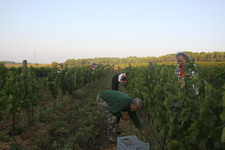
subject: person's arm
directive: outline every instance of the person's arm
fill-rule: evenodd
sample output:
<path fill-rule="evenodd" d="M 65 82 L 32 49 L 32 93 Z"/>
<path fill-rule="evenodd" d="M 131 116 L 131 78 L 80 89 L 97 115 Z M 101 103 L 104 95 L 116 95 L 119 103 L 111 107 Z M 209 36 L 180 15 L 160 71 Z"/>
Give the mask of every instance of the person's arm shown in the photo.
<path fill-rule="evenodd" d="M 141 129 L 142 127 L 140 122 L 135 111 L 128 111 L 130 117 L 132 121 L 136 127 L 136 128 Z"/>

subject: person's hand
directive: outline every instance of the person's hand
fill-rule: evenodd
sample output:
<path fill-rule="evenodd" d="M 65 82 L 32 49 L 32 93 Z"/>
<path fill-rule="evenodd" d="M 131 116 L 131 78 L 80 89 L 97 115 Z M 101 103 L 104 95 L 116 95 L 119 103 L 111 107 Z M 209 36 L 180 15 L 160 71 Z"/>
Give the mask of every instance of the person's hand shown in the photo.
<path fill-rule="evenodd" d="M 122 114 L 122 117 L 120 117 L 124 120 L 128 120 L 129 118 L 127 114 Z"/>

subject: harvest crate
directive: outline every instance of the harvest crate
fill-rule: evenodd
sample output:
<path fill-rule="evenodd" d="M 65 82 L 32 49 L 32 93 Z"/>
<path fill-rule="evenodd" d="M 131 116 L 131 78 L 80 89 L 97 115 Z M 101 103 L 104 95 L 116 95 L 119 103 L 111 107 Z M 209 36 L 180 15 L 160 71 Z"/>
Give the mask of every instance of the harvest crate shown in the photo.
<path fill-rule="evenodd" d="M 138 137 L 134 136 L 125 136 L 123 137 L 117 137 L 117 150 L 149 150 L 150 148 L 148 141 L 147 143 L 146 143 L 136 138 Z"/>

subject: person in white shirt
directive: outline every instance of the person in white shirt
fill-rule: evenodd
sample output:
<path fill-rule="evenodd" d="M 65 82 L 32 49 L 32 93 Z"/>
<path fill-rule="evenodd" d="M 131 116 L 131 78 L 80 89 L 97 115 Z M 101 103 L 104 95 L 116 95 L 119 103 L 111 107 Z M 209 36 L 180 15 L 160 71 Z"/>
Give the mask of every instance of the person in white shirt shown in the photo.
<path fill-rule="evenodd" d="M 114 77 L 113 75 L 112 82 L 112 90 L 114 90 L 118 91 L 119 84 L 122 83 L 126 83 L 126 80 L 128 76 L 128 73 L 120 73 L 116 74 Z"/>

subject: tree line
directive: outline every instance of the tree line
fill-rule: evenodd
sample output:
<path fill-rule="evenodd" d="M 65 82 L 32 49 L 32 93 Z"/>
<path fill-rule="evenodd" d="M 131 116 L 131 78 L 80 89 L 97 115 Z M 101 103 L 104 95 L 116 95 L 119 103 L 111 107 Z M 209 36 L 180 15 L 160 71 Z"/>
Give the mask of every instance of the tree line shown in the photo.
<path fill-rule="evenodd" d="M 132 63 L 130 64 L 139 63 L 158 62 L 158 63 L 163 62 L 176 62 L 175 55 L 177 54 L 173 53 L 175 54 L 169 54 L 158 57 L 141 57 L 131 56 L 126 58 L 110 57 L 102 57 L 83 59 L 69 59 L 62 64 L 66 64 L 70 66 L 79 65 L 85 65 L 95 62 L 93 63 L 104 64 L 127 64 Z M 199 53 L 195 52 L 185 51 L 185 53 L 189 54 L 193 61 L 198 62 L 224 62 L 225 60 L 225 52 L 201 52 Z"/>

